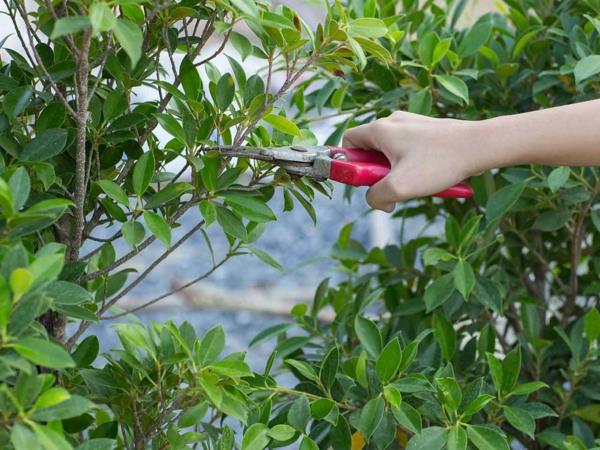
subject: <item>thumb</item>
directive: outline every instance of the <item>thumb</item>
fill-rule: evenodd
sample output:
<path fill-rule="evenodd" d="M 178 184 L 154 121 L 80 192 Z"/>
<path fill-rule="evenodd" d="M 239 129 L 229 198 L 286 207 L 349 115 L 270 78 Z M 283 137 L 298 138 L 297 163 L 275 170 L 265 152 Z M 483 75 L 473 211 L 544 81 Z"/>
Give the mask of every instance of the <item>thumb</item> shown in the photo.
<path fill-rule="evenodd" d="M 398 165 L 392 169 L 389 174 L 377 183 L 369 188 L 366 194 L 366 198 L 367 202 L 372 208 L 382 210 L 391 213 L 394 209 L 396 202 L 407 200 L 413 197 L 405 188 L 402 182 L 403 178 Z"/>

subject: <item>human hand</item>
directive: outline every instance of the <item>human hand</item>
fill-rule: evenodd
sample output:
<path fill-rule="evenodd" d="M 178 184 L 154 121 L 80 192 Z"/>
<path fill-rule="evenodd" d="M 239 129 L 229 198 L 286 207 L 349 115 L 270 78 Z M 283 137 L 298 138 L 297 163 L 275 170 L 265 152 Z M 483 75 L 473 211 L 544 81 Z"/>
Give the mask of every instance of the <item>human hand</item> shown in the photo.
<path fill-rule="evenodd" d="M 383 152 L 391 163 L 390 173 L 367 191 L 367 201 L 371 207 L 389 212 L 393 211 L 395 202 L 431 195 L 443 190 L 482 170 L 481 155 L 477 155 L 477 148 L 486 134 L 479 131 L 478 122 L 449 119 L 438 119 L 406 112 L 395 112 L 391 116 L 348 130 L 344 136 L 343 147 L 363 148 Z"/>

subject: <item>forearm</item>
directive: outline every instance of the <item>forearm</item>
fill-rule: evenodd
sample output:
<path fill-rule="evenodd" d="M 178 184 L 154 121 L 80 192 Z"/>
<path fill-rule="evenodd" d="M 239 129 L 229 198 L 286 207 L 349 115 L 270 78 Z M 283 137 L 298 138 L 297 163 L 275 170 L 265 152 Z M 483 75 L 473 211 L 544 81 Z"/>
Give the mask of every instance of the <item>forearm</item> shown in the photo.
<path fill-rule="evenodd" d="M 526 113 L 500 117 L 479 122 L 474 122 L 473 145 L 470 150 L 474 165 L 473 172 L 477 173 L 491 168 L 525 164 L 580 166 L 600 166 L 600 99 L 582 103 Z"/>

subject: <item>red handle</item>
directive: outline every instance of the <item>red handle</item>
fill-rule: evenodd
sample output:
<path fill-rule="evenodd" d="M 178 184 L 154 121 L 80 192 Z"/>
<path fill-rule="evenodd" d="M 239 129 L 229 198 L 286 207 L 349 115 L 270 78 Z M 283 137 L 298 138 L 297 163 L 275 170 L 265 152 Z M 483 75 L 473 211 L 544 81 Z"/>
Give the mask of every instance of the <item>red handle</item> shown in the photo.
<path fill-rule="evenodd" d="M 352 148 L 334 147 L 330 147 L 332 158 L 330 173 L 330 179 L 336 181 L 349 185 L 356 186 L 370 186 L 375 184 L 388 174 L 390 170 L 390 163 L 383 153 L 377 151 Z M 473 196 L 473 191 L 471 187 L 462 183 L 456 185 L 433 195 L 434 197 L 447 198 L 467 198 Z M 344 154 L 343 158 L 337 159 L 335 155 Z"/>

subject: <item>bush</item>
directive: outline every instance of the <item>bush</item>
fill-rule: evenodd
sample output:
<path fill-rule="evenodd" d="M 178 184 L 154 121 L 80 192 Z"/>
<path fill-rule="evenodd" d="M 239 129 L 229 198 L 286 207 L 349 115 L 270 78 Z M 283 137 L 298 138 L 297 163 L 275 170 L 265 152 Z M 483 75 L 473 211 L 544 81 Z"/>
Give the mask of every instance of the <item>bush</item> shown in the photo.
<path fill-rule="evenodd" d="M 38 2 L 32 11 L 25 2 L 4 2 L 23 50 L 5 48 L 8 58 L 0 67 L 1 224 L 0 246 L 0 447 L 21 450 L 44 449 L 184 448 L 201 443 L 206 448 L 233 448 L 234 432 L 222 419 L 246 423 L 254 383 L 240 381 L 253 376 L 240 352 L 221 358 L 224 345 L 223 329 L 217 326 L 200 339 L 189 324 L 126 325 L 116 327 L 124 347 L 105 356 L 106 364 L 96 361 L 100 342 L 93 334 L 81 340 L 91 323 L 132 312 L 117 309 L 118 301 L 151 274 L 154 268 L 195 233 L 203 233 L 211 249 L 206 227 L 222 228 L 231 245 L 224 255 L 212 255 L 212 269 L 195 277 L 190 283 L 206 278 L 230 258 L 248 252 L 277 267 L 271 257 L 252 245 L 275 215 L 267 204 L 277 189 L 284 192 L 288 211 L 300 202 L 314 217 L 311 201 L 317 190 L 328 194 L 329 187 L 310 181 L 294 180 L 269 163 L 225 159 L 209 148 L 215 144 L 277 146 L 294 143 L 316 143 L 313 134 L 287 118 L 282 97 L 308 74 L 341 73 L 354 69 L 354 56 L 348 49 L 348 34 L 339 27 L 331 12 L 314 32 L 288 7 L 269 8 L 249 0 L 218 2 L 159 2 L 118 0 L 114 2 Z M 165 251 L 139 274 L 124 265 L 158 239 Z M 358 40 L 379 49 L 369 30 L 358 20 L 341 25 Z M 190 230 L 175 231 L 183 214 L 198 207 L 202 217 Z M 229 42 L 236 51 L 227 55 L 230 67 L 223 73 L 212 63 Z M 241 64 L 252 56 L 265 65 L 263 73 L 247 74 Z M 278 427 L 269 434 L 276 440 L 288 439 L 291 427 Z M 64 336 L 68 319 L 78 326 L 72 336 Z M 275 86 L 274 71 L 284 72 L 282 86 Z M 136 311 L 171 294 L 165 293 L 137 307 Z M 379 20 L 376 35 L 386 34 L 386 25 Z M 108 225 L 113 235 L 102 237 L 97 233 Z M 132 249 L 119 255 L 120 241 Z M 241 182 L 242 173 L 251 173 L 250 182 Z M 167 143 L 158 138 L 161 131 L 169 135 Z M 173 174 L 167 167 L 180 167 Z"/>
<path fill-rule="evenodd" d="M 597 169 L 581 168 L 518 167 L 484 174 L 471 180 L 477 195 L 467 202 L 421 200 L 399 205 L 394 215 L 399 221 L 399 244 L 368 250 L 351 238 L 352 224 L 343 229 L 332 255 L 348 279 L 335 287 L 322 284 L 309 311 L 299 307 L 294 311 L 301 334 L 285 340 L 282 330 L 276 354 L 299 380 L 295 390 L 310 394 L 311 404 L 289 395 L 288 423 L 297 424 L 297 410 L 311 416 L 310 434 L 322 448 L 332 448 L 486 449 L 530 448 L 586 449 L 600 446 L 598 338 L 600 334 L 600 315 L 598 311 L 597 253 L 600 222 L 595 204 L 600 186 Z M 581 101 L 598 96 L 600 2 L 590 1 L 541 2 L 517 0 L 503 3 L 499 13 L 487 14 L 464 31 L 454 26 L 465 2 L 456 2 L 451 9 L 406 0 L 390 32 L 387 45 L 394 65 L 370 59 L 363 71 L 331 83 L 331 92 L 345 92 L 343 101 L 334 93 L 325 104 L 340 108 L 349 118 L 339 124 L 336 139 L 346 127 L 404 110 L 440 117 L 481 119 Z M 367 2 L 364 7 L 352 2 L 348 16 L 393 13 Z M 335 319 L 328 326 L 317 321 L 318 314 L 325 306 L 335 309 Z M 285 421 L 285 401 L 276 417 Z"/>
<path fill-rule="evenodd" d="M 368 250 L 351 238 L 352 225 L 345 226 L 331 255 L 349 277 L 337 286 L 321 283 L 311 306 L 299 305 L 291 311 L 296 320 L 264 331 L 252 343 L 279 340 L 262 373 L 252 373 L 240 353 L 222 356 L 225 337 L 219 325 L 198 338 L 190 324 L 117 325 L 122 346 L 98 361 L 99 341 L 93 334 L 81 339 L 92 322 L 128 313 L 115 308 L 119 301 L 190 236 L 210 226 L 223 229 L 231 246 L 198 281 L 238 254 L 250 252 L 271 265 L 278 264 L 252 244 L 276 216 L 267 204 L 279 188 L 288 209 L 298 202 L 315 218 L 311 203 L 316 191 L 328 194 L 330 185 L 291 179 L 269 163 L 225 159 L 209 148 L 215 143 L 266 146 L 316 142 L 308 127 L 325 107 L 347 117 L 328 140 L 336 144 L 346 127 L 403 109 L 434 116 L 479 119 L 593 98 L 598 88 L 599 1 L 536 2 L 511 0 L 465 29 L 456 25 L 466 1 L 451 2 L 449 7 L 404 0 L 398 12 L 393 1 L 332 3 L 322 24 L 313 31 L 288 7 L 269 8 L 249 0 L 225 2 L 187 2 L 41 3 L 31 12 L 23 2 L 5 3 L 10 17 L 25 24 L 17 33 L 26 52 L 6 49 L 10 59 L 1 66 L 2 113 L 0 117 L 2 238 L 0 273 L 0 440 L 2 448 L 34 449 L 190 448 L 253 449 L 299 445 L 302 450 L 321 448 L 500 449 L 520 443 L 527 448 L 593 448 L 598 430 L 598 339 L 600 332 L 595 258 L 597 171 L 590 169 L 528 167 L 486 173 L 472 180 L 477 196 L 470 202 L 420 200 L 400 206 L 395 216 L 400 219 L 400 245 Z M 164 253 L 139 275 L 122 266 L 157 239 L 165 245 Z M 240 57 L 229 58 L 231 72 L 221 73 L 211 62 L 230 40 Z M 183 214 L 198 206 L 203 219 L 186 232 L 173 232 Z M 248 76 L 239 62 L 251 54 L 265 61 L 265 74 Z M 277 375 L 291 373 L 298 381 L 294 387 L 279 386 Z M 282 87 L 272 92 L 272 74 L 279 69 L 286 76 Z M 335 319 L 327 325 L 317 314 L 325 307 L 335 310 Z M 93 233 L 109 223 L 115 232 L 106 240 Z M 140 101 L 141 87 L 151 87 L 158 99 Z M 79 324 L 74 336 L 65 337 L 66 320 Z M 403 231 L 416 223 L 426 224 L 415 237 Z M 115 242 L 127 242 L 132 250 L 118 256 Z M 238 33 L 237 22 L 247 24 L 253 40 Z M 170 174 L 165 165 L 180 160 L 183 170 Z M 205 47 L 210 37 L 218 38 L 216 53 Z M 160 128 L 171 137 L 166 144 L 157 137 Z M 250 171 L 250 182 L 242 186 L 241 174 Z M 428 232 L 445 222 L 445 233 Z"/>

